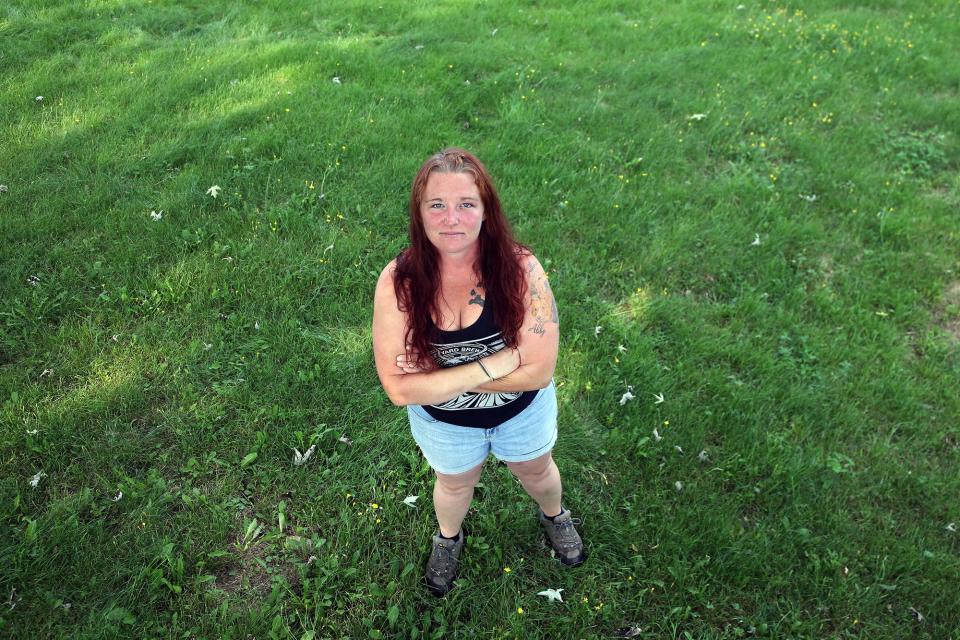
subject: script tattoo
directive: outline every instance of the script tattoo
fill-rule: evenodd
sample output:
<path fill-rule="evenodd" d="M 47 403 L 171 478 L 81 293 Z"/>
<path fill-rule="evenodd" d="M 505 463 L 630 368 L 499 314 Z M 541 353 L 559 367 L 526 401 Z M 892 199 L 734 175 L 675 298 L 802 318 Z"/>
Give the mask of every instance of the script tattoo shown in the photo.
<path fill-rule="evenodd" d="M 549 322 L 559 324 L 559 317 L 556 302 L 545 273 L 541 271 L 535 280 L 531 277 L 531 303 L 530 310 L 536 323 L 527 330 L 537 335 L 543 336 L 546 332 L 545 324 Z M 528 265 L 528 273 L 532 275 L 538 266 L 532 257 Z"/>

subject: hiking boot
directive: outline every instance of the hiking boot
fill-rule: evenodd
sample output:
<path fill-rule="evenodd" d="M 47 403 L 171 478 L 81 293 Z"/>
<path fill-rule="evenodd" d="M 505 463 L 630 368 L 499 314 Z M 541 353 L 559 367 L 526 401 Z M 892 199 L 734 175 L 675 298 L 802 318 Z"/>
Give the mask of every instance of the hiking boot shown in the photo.
<path fill-rule="evenodd" d="M 585 559 L 585 555 L 582 541 L 574 526 L 582 524 L 582 520 L 573 518 L 569 510 L 564 509 L 552 521 L 541 512 L 539 514 L 539 519 L 546 532 L 550 545 L 562 563 L 569 566 L 575 566 L 581 564 Z"/>
<path fill-rule="evenodd" d="M 425 568 L 425 583 L 429 590 L 437 597 L 443 596 L 453 588 L 453 583 L 457 575 L 457 565 L 459 555 L 464 545 L 465 536 L 461 530 L 458 541 L 447 539 L 438 534 L 433 537 L 431 553 Z"/>

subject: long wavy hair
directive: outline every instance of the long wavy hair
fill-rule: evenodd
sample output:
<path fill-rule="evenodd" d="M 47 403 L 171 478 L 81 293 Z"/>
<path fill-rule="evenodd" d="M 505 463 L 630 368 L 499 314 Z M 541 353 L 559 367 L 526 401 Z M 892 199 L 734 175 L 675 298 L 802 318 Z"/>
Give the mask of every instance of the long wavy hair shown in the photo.
<path fill-rule="evenodd" d="M 423 163 L 413 180 L 409 205 L 409 230 L 410 246 L 397 256 L 394 286 L 399 308 L 407 314 L 406 343 L 417 352 L 422 367 L 432 368 L 435 364 L 429 354 L 430 342 L 435 338 L 432 318 L 439 318 L 440 256 L 425 232 L 420 209 L 425 187 L 431 173 L 435 172 L 472 174 L 485 210 L 478 239 L 478 255 L 474 270 L 485 290 L 487 303 L 492 305 L 494 320 L 508 346 L 516 348 L 524 314 L 524 300 L 527 286 L 520 258 L 530 250 L 515 241 L 490 175 L 479 159 L 464 149 L 451 147 L 434 154 Z"/>

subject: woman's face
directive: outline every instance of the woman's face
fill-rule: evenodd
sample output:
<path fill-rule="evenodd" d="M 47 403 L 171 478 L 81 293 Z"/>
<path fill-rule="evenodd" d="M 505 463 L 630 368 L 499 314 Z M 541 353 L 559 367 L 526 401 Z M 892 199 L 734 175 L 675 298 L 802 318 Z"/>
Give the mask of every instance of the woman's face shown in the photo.
<path fill-rule="evenodd" d="M 429 240 L 440 253 L 452 256 L 465 255 L 476 250 L 476 246 L 484 215 L 483 204 L 472 173 L 450 173 L 434 172 L 429 176 L 424 189 L 420 206 L 420 213 L 426 234 Z"/>

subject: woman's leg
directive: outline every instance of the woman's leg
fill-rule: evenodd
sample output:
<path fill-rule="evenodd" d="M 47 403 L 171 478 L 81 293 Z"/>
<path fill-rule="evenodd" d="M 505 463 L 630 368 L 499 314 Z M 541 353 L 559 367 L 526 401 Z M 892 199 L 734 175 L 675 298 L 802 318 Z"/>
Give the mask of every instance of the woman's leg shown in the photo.
<path fill-rule="evenodd" d="M 475 486 L 482 474 L 483 462 L 467 472 L 452 475 L 436 472 L 436 477 L 433 496 L 435 510 L 441 534 L 446 537 L 451 538 L 457 535 L 460 530 L 462 522 L 469 508 L 473 495 Z"/>
<path fill-rule="evenodd" d="M 562 484 L 558 469 L 552 458 L 551 451 L 533 460 L 522 462 L 506 462 L 509 468 L 519 480 L 526 491 L 538 504 L 545 515 L 550 516 L 557 516 L 562 510 L 561 504 Z"/>

